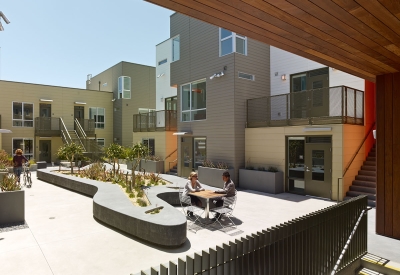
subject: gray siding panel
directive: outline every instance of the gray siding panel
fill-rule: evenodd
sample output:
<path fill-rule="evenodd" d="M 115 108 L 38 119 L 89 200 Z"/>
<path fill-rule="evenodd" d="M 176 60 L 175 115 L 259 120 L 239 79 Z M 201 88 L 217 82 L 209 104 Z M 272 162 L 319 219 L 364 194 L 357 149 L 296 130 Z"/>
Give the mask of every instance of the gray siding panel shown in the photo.
<path fill-rule="evenodd" d="M 248 56 L 237 54 L 230 54 L 219 58 L 219 28 L 210 24 L 177 13 L 171 16 L 171 37 L 180 34 L 181 51 L 180 60 L 171 64 L 171 85 L 178 85 L 178 114 L 181 110 L 180 85 L 206 78 L 207 96 L 207 119 L 203 121 L 185 122 L 178 121 L 178 131 L 192 132 L 194 136 L 207 136 L 207 158 L 215 162 L 222 161 L 227 163 L 238 171 L 239 167 L 245 166 L 245 148 L 244 139 L 246 116 L 246 99 L 253 98 L 270 94 L 269 75 L 269 45 L 248 39 Z M 256 82 L 237 78 L 238 71 L 244 72 L 256 75 Z M 210 80 L 209 77 L 215 73 L 223 71 L 224 66 L 228 66 L 224 76 Z M 178 139 L 178 150 L 180 150 L 180 143 Z"/>

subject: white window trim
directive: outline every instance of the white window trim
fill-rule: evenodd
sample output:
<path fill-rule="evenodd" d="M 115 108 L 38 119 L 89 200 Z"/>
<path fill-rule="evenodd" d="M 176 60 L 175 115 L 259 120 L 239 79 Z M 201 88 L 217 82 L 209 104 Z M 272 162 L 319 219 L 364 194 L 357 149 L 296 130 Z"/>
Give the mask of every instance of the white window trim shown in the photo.
<path fill-rule="evenodd" d="M 180 60 L 181 47 L 180 46 L 181 42 L 180 44 L 181 41 L 179 39 L 179 59 L 174 60 L 174 47 L 173 43 L 174 39 L 178 37 L 180 38 L 180 35 L 177 35 L 172 38 L 171 39 L 171 62 L 169 63 L 172 63 Z"/>
<path fill-rule="evenodd" d="M 118 88 L 118 99 L 131 99 L 132 95 L 132 81 L 131 77 L 127 76 L 121 76 L 119 77 L 118 78 L 118 84 L 117 82 Z M 129 90 L 127 89 L 125 89 L 124 82 L 124 78 L 129 78 L 131 86 Z M 122 78 L 122 83 L 121 92 L 120 90 L 119 83 L 119 79 Z M 124 93 L 125 91 L 129 91 L 129 97 L 124 97 Z"/>
<path fill-rule="evenodd" d="M 29 102 L 13 101 L 12 102 L 12 107 L 11 105 L 12 115 L 12 127 L 25 128 L 32 128 L 35 126 L 34 123 L 34 104 Z M 31 104 L 32 106 L 32 120 L 28 120 L 24 119 L 24 104 Z M 21 111 L 22 109 L 21 117 L 23 118 L 19 119 L 14 119 L 14 103 L 20 103 L 22 104 Z M 24 122 L 27 121 L 32 121 L 32 126 L 24 126 Z M 18 121 L 22 122 L 22 126 L 14 126 L 14 121 Z"/>
<path fill-rule="evenodd" d="M 95 129 L 99 129 L 103 130 L 107 127 L 105 125 L 106 123 L 106 112 L 104 107 L 89 107 L 89 119 L 95 119 L 90 117 L 90 109 L 92 109 L 96 108 L 96 115 L 98 115 L 98 109 L 104 109 L 104 122 L 96 122 L 95 120 L 95 125 Z M 98 125 L 99 125 L 102 124 L 105 126 L 103 128 L 96 127 Z"/>
<path fill-rule="evenodd" d="M 234 32 L 230 32 L 232 33 L 231 35 L 221 39 L 221 29 L 224 29 L 220 27 L 219 30 L 219 38 L 218 36 L 219 42 L 219 55 L 220 57 L 225 56 L 230 54 L 235 53 L 247 56 L 247 37 L 236 33 Z M 231 38 L 232 38 L 232 51 L 233 52 L 222 55 L 221 42 L 230 38 Z M 236 37 L 240 38 L 245 40 L 245 50 L 244 54 L 237 52 L 236 51 Z"/>
<path fill-rule="evenodd" d="M 238 78 L 247 80 L 251 81 L 255 81 L 255 76 L 256 75 L 247 73 L 239 71 L 238 72 Z M 241 74 L 251 75 L 252 77 L 252 79 L 251 79 L 240 77 L 240 73 Z"/>
<path fill-rule="evenodd" d="M 25 151 L 25 147 L 18 149 L 22 149 L 24 157 L 25 156 L 31 156 L 31 158 L 29 157 L 26 158 L 30 159 L 34 159 L 35 146 L 34 143 L 34 138 L 29 138 L 17 137 L 13 137 L 12 140 L 12 148 L 14 145 L 14 140 L 22 140 L 22 143 L 25 144 L 24 141 L 27 140 L 31 140 L 32 142 L 32 153 L 27 154 Z M 14 155 L 15 151 L 13 147 L 12 149 L 13 150 L 12 154 Z"/>
<path fill-rule="evenodd" d="M 189 113 L 189 114 L 193 111 L 198 111 L 207 110 L 207 106 L 206 108 L 195 109 L 191 109 L 191 107 L 191 105 L 189 110 L 182 111 L 183 107 L 182 108 L 183 101 L 181 100 L 180 113 L 181 113 L 180 117 L 180 121 L 183 122 L 201 121 L 205 121 L 207 119 L 196 120 L 192 119 L 194 120 L 183 121 L 182 118 L 182 113 Z M 207 83 L 206 78 L 180 85 L 180 89 L 181 97 L 182 99 L 182 87 L 189 84 L 191 88 L 192 83 L 193 84 L 199 83 L 201 82 L 205 82 L 206 84 L 206 94 L 207 92 Z M 190 93 L 190 103 L 192 102 L 191 99 L 191 94 L 193 93 Z M 206 102 L 207 104 L 207 101 Z"/>
<path fill-rule="evenodd" d="M 168 58 L 163 58 L 165 59 L 160 59 L 162 60 L 158 61 L 158 66 L 161 66 L 167 63 L 168 62 Z M 162 62 L 164 63 L 161 63 Z"/>

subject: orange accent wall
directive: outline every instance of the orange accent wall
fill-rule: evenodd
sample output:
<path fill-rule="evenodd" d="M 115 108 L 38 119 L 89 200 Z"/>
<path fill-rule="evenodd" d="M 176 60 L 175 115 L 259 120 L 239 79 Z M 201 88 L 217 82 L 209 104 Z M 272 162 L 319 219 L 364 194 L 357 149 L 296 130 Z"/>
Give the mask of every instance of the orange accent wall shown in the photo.
<path fill-rule="evenodd" d="M 365 84 L 364 99 L 365 103 L 364 105 L 365 109 L 364 110 L 365 129 L 365 133 L 366 135 L 371 126 L 376 120 L 376 87 L 375 83 L 365 80 Z M 371 133 L 365 142 L 365 157 L 367 157 L 369 152 L 375 141 L 373 137 L 372 133 Z M 376 129 L 376 126 L 373 128 Z"/>

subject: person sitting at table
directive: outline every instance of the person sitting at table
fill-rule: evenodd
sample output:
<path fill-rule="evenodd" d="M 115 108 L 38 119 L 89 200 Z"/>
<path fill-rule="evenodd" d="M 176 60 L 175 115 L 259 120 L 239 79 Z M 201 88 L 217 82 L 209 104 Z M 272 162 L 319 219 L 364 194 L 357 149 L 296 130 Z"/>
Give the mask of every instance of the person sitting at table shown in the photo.
<path fill-rule="evenodd" d="M 202 186 L 200 182 L 198 180 L 198 176 L 196 172 L 191 172 L 189 176 L 183 192 L 183 196 L 185 196 L 189 195 L 191 199 L 191 204 L 193 205 L 197 205 L 198 207 L 202 207 L 202 203 L 201 201 L 198 197 L 194 196 L 190 196 L 191 191 L 192 192 L 197 192 L 206 190 L 202 187 Z M 189 210 L 187 214 L 190 216 L 193 216 L 193 212 L 190 211 Z"/>
<path fill-rule="evenodd" d="M 226 194 L 226 196 L 222 197 L 218 197 L 213 200 L 213 203 L 217 206 L 215 207 L 219 207 L 223 206 L 223 201 L 225 197 L 230 197 L 235 196 L 235 187 L 234 182 L 230 179 L 230 175 L 228 171 L 225 171 L 222 176 L 223 182 L 224 180 L 224 185 L 223 189 L 220 189 L 213 192 L 216 193 Z M 221 214 L 217 213 L 216 214 L 212 220 L 215 221 L 220 218 Z"/>

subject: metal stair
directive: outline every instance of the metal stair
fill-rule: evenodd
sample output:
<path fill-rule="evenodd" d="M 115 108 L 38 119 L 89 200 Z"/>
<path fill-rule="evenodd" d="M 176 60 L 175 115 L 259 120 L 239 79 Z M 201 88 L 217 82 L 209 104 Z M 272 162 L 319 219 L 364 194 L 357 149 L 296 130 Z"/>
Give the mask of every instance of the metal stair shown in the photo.
<path fill-rule="evenodd" d="M 368 195 L 368 205 L 372 207 L 376 207 L 376 148 L 374 144 L 369 153 L 367 158 L 364 162 L 358 174 L 353 181 L 348 192 L 346 194 L 345 200 L 354 197 L 361 195 Z"/>

